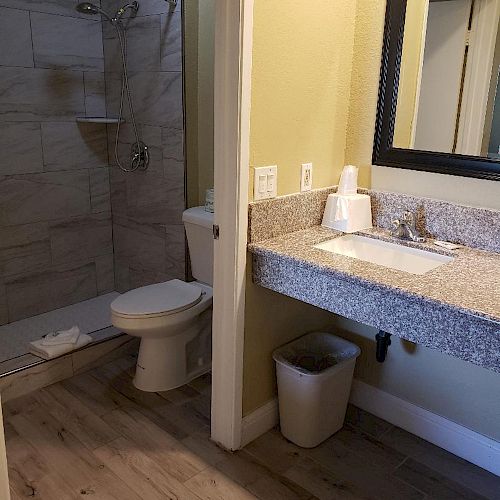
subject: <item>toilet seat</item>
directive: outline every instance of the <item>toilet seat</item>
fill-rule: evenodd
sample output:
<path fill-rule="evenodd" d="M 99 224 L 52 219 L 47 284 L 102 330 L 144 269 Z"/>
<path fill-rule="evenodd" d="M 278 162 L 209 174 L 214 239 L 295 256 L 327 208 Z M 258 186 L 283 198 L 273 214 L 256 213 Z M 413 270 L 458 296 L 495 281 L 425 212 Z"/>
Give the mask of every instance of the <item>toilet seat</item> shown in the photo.
<path fill-rule="evenodd" d="M 188 309 L 199 303 L 202 300 L 203 292 L 201 288 L 193 284 L 187 283 L 178 279 L 174 279 L 166 282 L 143 287 L 132 290 L 123 294 L 111 303 L 111 310 L 114 315 L 129 318 L 149 318 L 160 317 L 174 314 Z"/>

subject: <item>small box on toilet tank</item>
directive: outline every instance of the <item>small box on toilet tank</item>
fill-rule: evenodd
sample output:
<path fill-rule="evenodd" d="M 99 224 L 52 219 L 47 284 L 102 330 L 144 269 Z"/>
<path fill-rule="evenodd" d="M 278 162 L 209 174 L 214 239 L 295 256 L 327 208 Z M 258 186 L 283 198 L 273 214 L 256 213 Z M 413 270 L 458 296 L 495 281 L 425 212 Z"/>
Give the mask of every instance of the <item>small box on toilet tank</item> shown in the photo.
<path fill-rule="evenodd" d="M 371 200 L 369 195 L 361 194 L 341 194 L 335 193 L 328 196 L 325 210 L 322 222 L 322 226 L 330 228 L 347 233 L 351 233 L 365 229 L 372 228 L 372 223 Z"/>

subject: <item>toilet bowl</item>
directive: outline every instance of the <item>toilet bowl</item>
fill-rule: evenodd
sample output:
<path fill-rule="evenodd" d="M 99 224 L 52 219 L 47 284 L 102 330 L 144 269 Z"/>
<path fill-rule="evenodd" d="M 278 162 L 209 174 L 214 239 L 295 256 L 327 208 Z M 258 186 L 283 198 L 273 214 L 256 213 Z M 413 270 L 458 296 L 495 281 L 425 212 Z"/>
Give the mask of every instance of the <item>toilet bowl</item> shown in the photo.
<path fill-rule="evenodd" d="M 129 335 L 141 338 L 141 341 L 135 375 L 133 382 L 138 389 L 150 392 L 167 391 L 183 385 L 211 369 L 211 358 L 212 287 L 213 241 L 212 231 L 213 215 L 204 211 L 202 206 L 184 211 L 183 219 L 186 229 L 191 259 L 193 277 L 204 281 L 186 282 L 176 279 L 135 289 L 123 294 L 111 303 L 111 318 L 113 325 Z"/>

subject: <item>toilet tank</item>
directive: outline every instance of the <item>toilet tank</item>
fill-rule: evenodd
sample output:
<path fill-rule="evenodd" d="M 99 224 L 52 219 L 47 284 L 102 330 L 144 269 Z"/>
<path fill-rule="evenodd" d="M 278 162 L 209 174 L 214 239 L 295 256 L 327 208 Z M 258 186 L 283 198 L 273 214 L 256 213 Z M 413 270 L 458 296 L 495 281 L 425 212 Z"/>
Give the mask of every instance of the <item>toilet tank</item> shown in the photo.
<path fill-rule="evenodd" d="M 192 274 L 195 279 L 211 286 L 213 285 L 213 273 L 214 247 L 213 232 L 214 214 L 204 210 L 204 207 L 194 207 L 184 211 L 182 219 L 185 227 L 190 255 Z"/>

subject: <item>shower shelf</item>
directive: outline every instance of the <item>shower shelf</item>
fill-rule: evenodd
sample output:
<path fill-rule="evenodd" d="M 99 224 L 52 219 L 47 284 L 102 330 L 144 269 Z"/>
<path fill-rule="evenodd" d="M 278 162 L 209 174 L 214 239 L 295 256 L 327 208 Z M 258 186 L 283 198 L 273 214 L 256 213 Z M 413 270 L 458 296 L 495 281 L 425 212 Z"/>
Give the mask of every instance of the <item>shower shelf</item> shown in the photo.
<path fill-rule="evenodd" d="M 88 123 L 111 124 L 116 124 L 120 122 L 120 123 L 124 123 L 126 121 L 123 119 L 119 120 L 119 118 L 115 117 L 76 117 L 76 122 L 81 123 Z"/>

